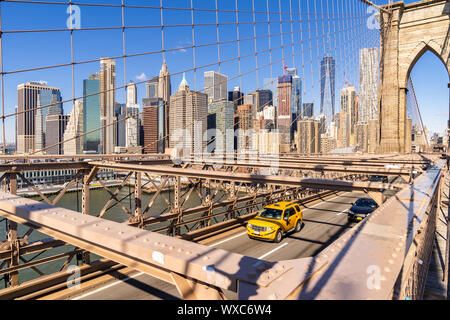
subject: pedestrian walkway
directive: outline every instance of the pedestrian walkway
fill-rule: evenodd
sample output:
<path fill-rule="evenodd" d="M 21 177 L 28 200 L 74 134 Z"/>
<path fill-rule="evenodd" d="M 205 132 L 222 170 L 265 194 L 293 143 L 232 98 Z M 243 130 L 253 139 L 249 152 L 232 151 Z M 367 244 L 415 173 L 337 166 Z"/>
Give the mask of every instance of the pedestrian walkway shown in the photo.
<path fill-rule="evenodd" d="M 441 201 L 441 207 L 438 213 L 436 225 L 436 230 L 435 234 L 434 245 L 427 277 L 427 280 L 424 293 L 424 300 L 444 300 L 448 299 L 448 256 L 446 256 L 447 244 L 447 233 L 449 197 L 450 183 L 449 174 L 446 174 Z"/>

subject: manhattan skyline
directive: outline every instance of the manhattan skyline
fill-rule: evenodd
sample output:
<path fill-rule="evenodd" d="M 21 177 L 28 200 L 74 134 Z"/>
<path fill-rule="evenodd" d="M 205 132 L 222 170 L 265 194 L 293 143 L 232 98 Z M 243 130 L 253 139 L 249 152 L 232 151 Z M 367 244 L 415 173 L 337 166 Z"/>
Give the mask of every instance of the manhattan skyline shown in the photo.
<path fill-rule="evenodd" d="M 292 55 L 290 33 L 282 37 L 273 35 L 280 34 L 282 29 L 290 31 L 290 23 L 271 23 L 271 48 L 278 48 L 272 51 L 272 65 L 268 52 L 258 55 L 258 64 L 265 67 L 256 72 L 255 46 L 253 41 L 239 41 L 241 56 L 249 55 L 240 61 L 241 71 L 236 56 L 237 43 L 220 46 L 220 60 L 235 59 L 227 63 L 218 64 L 217 45 L 203 49 L 196 48 L 196 67 L 217 63 L 209 68 L 202 68 L 194 72 L 192 41 L 191 33 L 175 34 L 169 31 L 165 34 L 165 52 L 127 58 L 125 75 L 123 58 L 115 59 L 117 71 L 116 87 L 124 87 L 130 80 L 137 82 L 138 102 L 145 96 L 145 82 L 158 74 L 162 61 L 166 60 L 170 68 L 173 83 L 179 83 L 186 69 L 186 78 L 194 90 L 202 91 L 204 85 L 203 76 L 204 71 L 216 71 L 228 75 L 228 88 L 239 86 L 244 93 L 269 88 L 263 85 L 264 79 L 277 77 L 285 64 L 297 70 L 303 82 L 302 101 L 314 103 L 319 107 L 320 95 L 320 61 L 330 49 L 336 60 L 336 89 L 338 93 L 347 81 L 358 87 L 357 74 L 358 51 L 350 52 L 352 48 L 370 47 L 378 44 L 378 30 L 367 30 L 363 26 L 364 36 L 356 36 L 354 43 L 337 38 L 327 38 L 333 28 L 345 28 L 343 22 L 337 19 L 326 22 L 313 20 L 309 22 L 303 22 L 293 28 L 294 43 Z M 13 113 L 17 102 L 17 85 L 31 81 L 46 80 L 50 86 L 60 88 L 63 100 L 69 100 L 73 97 L 83 97 L 83 81 L 92 73 L 98 72 L 98 61 L 74 65 L 74 91 L 72 87 L 72 72 L 70 66 L 25 72 L 7 73 L 32 67 L 43 67 L 61 63 L 70 63 L 70 55 L 65 44 L 71 42 L 68 32 L 21 34 L 7 33 L 12 30 L 64 28 L 68 17 L 65 6 L 52 6 L 36 5 L 36 11 L 23 13 L 20 24 L 15 20 L 21 13 L 19 4 L 6 3 L 2 12 L 2 23 L 5 27 L 3 67 L 6 73 L 4 86 L 5 102 L 5 114 Z M 424 116 L 425 125 L 433 132 L 443 132 L 447 122 L 441 119 L 448 116 L 448 89 L 438 86 L 446 76 L 445 70 L 433 54 L 427 53 L 417 64 L 413 71 L 417 97 Z M 102 30 L 100 40 L 95 30 L 85 31 L 74 31 L 74 62 L 103 57 L 120 57 L 123 53 L 121 32 Z M 126 31 L 126 55 L 161 50 L 161 30 L 156 28 Z M 104 27 L 113 20 L 115 25 L 121 20 L 120 11 L 111 9 L 111 15 L 96 17 L 101 8 L 88 8 L 81 7 L 81 28 Z M 150 21 L 158 21 L 160 10 L 148 10 L 147 15 L 137 14 L 130 9 L 125 15 L 127 24 L 145 26 Z M 212 42 L 216 37 L 216 26 L 196 31 L 195 45 Z M 256 23 L 257 51 L 267 50 L 267 25 Z M 6 121 L 6 142 L 15 143 L 15 117 L 8 117 Z M 232 32 L 228 26 L 223 27 L 220 42 L 237 40 L 236 27 Z M 22 48 L 46 41 L 51 39 L 46 50 L 27 53 Z M 195 18 L 197 23 L 215 22 L 215 15 L 199 14 Z M 241 26 L 239 39 L 252 38 L 253 29 Z M 123 103 L 126 99 L 125 88 L 116 89 L 116 100 Z M 306 11 L 305 3 L 301 1 L 301 9 L 293 1 L 293 12 Z M 73 102 L 65 102 L 64 107 L 65 114 L 69 114 L 73 107 Z M 190 14 L 176 15 L 180 22 L 189 22 Z M 247 1 L 239 1 L 239 10 L 251 9 Z M 244 13 L 239 15 L 240 21 L 253 21 L 251 16 Z M 224 3 L 220 10 L 233 10 L 234 3 Z M 255 3 L 255 10 L 267 11 L 266 5 Z M 167 11 L 166 22 L 175 17 L 174 13 Z M 231 15 L 219 19 L 224 23 L 232 20 Z M 364 11 L 358 21 L 364 22 L 368 15 Z M 269 10 L 275 10 L 277 4 L 269 1 Z M 318 5 L 317 12 L 325 11 L 326 0 L 322 7 Z M 205 9 L 212 4 L 195 4 Z M 267 19 L 261 16 L 255 18 L 257 22 Z M 271 20 L 275 21 L 280 17 L 272 16 Z M 426 102 L 432 96 L 434 103 Z M 280 49 L 283 41 L 285 47 Z M 302 48 L 305 52 L 302 58 Z"/>
<path fill-rule="evenodd" d="M 313 19 L 292 24 L 292 35 L 288 16 L 281 18 L 287 22 L 270 24 L 270 47 L 268 41 L 267 15 L 257 15 L 255 29 L 257 41 L 249 40 L 241 40 L 254 37 L 254 29 L 245 25 L 239 26 L 239 38 L 235 27 L 226 24 L 236 20 L 236 16 L 221 13 L 219 19 L 224 25 L 220 27 L 220 42 L 231 42 L 220 46 L 220 61 L 231 60 L 220 64 L 216 46 L 206 46 L 195 50 L 196 69 L 209 64 L 216 64 L 194 71 L 193 54 L 192 28 L 178 32 L 168 28 L 164 35 L 164 49 L 168 52 L 141 55 L 126 59 L 126 76 L 123 58 L 116 59 L 116 87 L 124 87 L 131 79 L 138 85 L 138 102 L 145 96 L 145 80 L 149 80 L 159 72 L 163 58 L 170 67 L 172 83 L 179 83 L 186 69 L 186 79 L 194 90 L 202 91 L 203 87 L 203 72 L 208 71 L 219 71 L 229 76 L 228 88 L 239 86 L 246 93 L 265 88 L 264 79 L 277 77 L 285 64 L 296 69 L 303 82 L 303 101 L 318 102 L 320 72 L 318 65 L 328 45 L 341 68 L 336 72 L 337 84 L 343 83 L 344 75 L 343 59 L 357 62 L 357 52 L 339 50 L 339 46 L 344 44 L 338 36 L 325 37 L 335 31 L 345 30 L 350 21 L 340 19 L 337 14 L 329 20 Z M 8 72 L 39 66 L 70 63 L 71 58 L 66 46 L 70 44 L 70 35 L 66 31 L 17 35 L 13 33 L 4 35 L 4 70 Z M 123 55 L 122 30 L 74 30 L 74 61 L 83 61 L 107 57 L 114 58 Z M 65 6 L 36 6 L 36 12 L 27 11 L 23 17 L 19 5 L 7 3 L 2 13 L 5 30 L 64 28 L 68 17 Z M 46 80 L 50 85 L 60 87 L 65 101 L 73 98 L 72 71 L 70 65 L 65 67 L 7 74 L 5 78 L 5 113 L 12 113 L 16 104 L 16 86 L 27 81 Z M 130 55 L 161 50 L 161 28 L 136 29 L 126 29 L 126 54 Z M 97 14 L 103 9 L 95 7 L 81 7 L 81 28 L 116 26 L 121 22 L 121 10 L 108 9 L 108 17 Z M 137 10 L 127 9 L 125 15 L 126 25 L 143 26 L 160 23 L 160 10 L 145 10 L 146 15 Z M 83 97 L 82 81 L 98 70 L 98 61 L 74 65 L 75 97 Z M 209 27 L 198 27 L 195 33 L 195 46 L 216 42 L 216 25 Z M 169 10 L 165 14 L 165 21 L 176 21 L 181 24 L 191 22 L 190 10 L 176 14 Z M 30 46 L 44 42 L 50 42 L 46 52 L 52 52 L 51 56 L 39 51 L 34 53 L 32 61 L 29 54 L 20 49 L 26 44 Z M 250 1 L 239 1 L 239 21 L 253 21 L 253 16 L 243 11 L 252 9 Z M 216 23 L 215 15 L 199 11 L 194 17 L 196 23 Z M 269 1 L 269 9 L 265 3 L 255 2 L 255 11 L 277 11 L 279 1 Z M 301 2 L 301 9 L 294 0 L 292 12 L 307 12 L 307 3 Z M 125 103 L 125 88 L 116 90 L 116 101 Z M 378 40 L 377 30 L 365 30 L 374 45 Z M 351 47 L 360 46 L 369 39 L 356 36 Z M 219 4 L 221 10 L 233 10 L 236 4 L 225 2 Z M 360 16 L 350 23 L 366 21 L 368 14 L 361 9 Z M 200 2 L 194 6 L 205 9 L 214 7 L 212 3 Z M 327 0 L 316 8 L 317 12 L 325 12 Z M 66 112 L 71 113 L 72 103 L 68 102 L 63 104 Z M 335 4 L 334 12 L 338 13 L 346 4 Z M 357 78 L 357 70 L 353 72 L 347 71 L 347 77 Z M 270 14 L 270 21 L 280 21 L 280 16 Z M 14 119 L 7 118 L 7 127 L 14 126 Z M 7 134 L 7 142 L 14 142 L 14 136 Z M 23 23 L 18 24 L 13 18 L 20 16 Z M 255 52 L 259 52 L 258 57 L 258 72 L 256 66 Z M 172 5 L 188 6 L 176 0 Z M 241 59 L 236 59 L 239 44 Z M 285 9 L 288 2 L 282 1 L 281 5 Z M 345 45 L 350 48 L 349 38 Z"/>

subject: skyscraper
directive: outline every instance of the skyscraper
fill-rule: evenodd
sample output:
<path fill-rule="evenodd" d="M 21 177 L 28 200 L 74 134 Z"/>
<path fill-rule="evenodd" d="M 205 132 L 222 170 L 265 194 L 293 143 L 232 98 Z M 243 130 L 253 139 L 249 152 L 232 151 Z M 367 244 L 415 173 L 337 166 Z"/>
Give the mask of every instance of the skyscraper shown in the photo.
<path fill-rule="evenodd" d="M 204 86 L 205 92 L 208 96 L 208 103 L 224 100 L 227 100 L 228 90 L 228 77 L 225 75 L 215 71 L 208 71 L 204 73 Z"/>
<path fill-rule="evenodd" d="M 93 131 L 94 130 L 100 128 L 102 123 L 100 119 L 101 115 L 100 91 L 100 73 L 90 74 L 90 78 L 83 81 L 83 127 L 84 125 L 83 133 L 92 132 L 84 136 L 84 151 L 101 153 L 100 146 L 101 146 L 102 132 L 101 130 Z"/>
<path fill-rule="evenodd" d="M 164 153 L 165 149 L 164 133 L 164 103 L 163 99 L 159 98 L 153 98 L 151 99 L 143 99 L 143 120 L 144 142 L 144 146 L 143 153 L 149 154 Z"/>
<path fill-rule="evenodd" d="M 140 120 L 139 119 L 139 105 L 133 106 L 128 106 L 127 111 L 129 117 L 125 120 L 126 122 L 126 147 L 129 153 L 138 152 L 138 147 L 140 142 L 139 135 Z M 162 119 L 163 125 L 164 127 L 164 119 Z M 164 143 L 164 140 L 161 141 Z"/>
<path fill-rule="evenodd" d="M 243 104 L 246 105 L 254 105 L 253 112 L 255 116 L 257 112 L 259 112 L 263 111 L 264 107 L 268 106 L 273 105 L 274 101 L 273 100 L 273 94 L 271 90 L 257 90 L 253 92 L 252 92 L 245 96 L 244 95 Z"/>
<path fill-rule="evenodd" d="M 215 150 L 216 154 L 220 154 L 224 153 L 233 152 L 234 148 L 234 102 L 220 101 L 218 102 L 213 102 L 208 105 L 208 114 L 215 114 L 215 127 L 216 131 L 215 138 Z"/>
<path fill-rule="evenodd" d="M 370 120 L 378 120 L 378 94 L 380 57 L 379 48 L 365 48 L 360 51 L 359 64 L 359 90 L 358 123 L 369 123 Z"/>
<path fill-rule="evenodd" d="M 117 135 L 115 123 L 116 119 L 115 112 L 115 89 L 116 65 L 115 60 L 107 58 L 102 58 L 100 61 L 101 70 L 100 71 L 100 87 L 101 91 L 100 98 L 101 115 L 102 133 L 102 152 L 105 154 L 113 154 L 117 139 Z"/>
<path fill-rule="evenodd" d="M 321 149 L 321 136 L 319 128 L 320 124 L 319 122 L 308 118 L 309 119 L 304 119 L 298 122 L 297 137 L 297 152 L 303 154 L 307 154 L 320 153 Z"/>
<path fill-rule="evenodd" d="M 273 93 L 271 90 L 265 89 L 263 90 L 258 90 L 256 91 L 257 95 L 257 106 L 258 112 L 261 112 L 264 108 L 264 107 L 273 105 L 274 104 L 273 97 Z"/>
<path fill-rule="evenodd" d="M 302 119 L 309 118 L 313 118 L 314 116 L 314 103 L 304 103 L 303 106 Z"/>
<path fill-rule="evenodd" d="M 170 117 L 170 147 L 175 148 L 179 151 L 183 150 L 183 155 L 203 153 L 206 149 L 207 140 L 204 138 L 207 128 L 208 96 L 199 92 L 191 91 L 184 75 L 178 90 L 175 94 L 170 97 L 171 112 Z"/>
<path fill-rule="evenodd" d="M 16 148 L 18 153 L 22 154 L 32 152 L 36 150 L 36 126 L 39 129 L 38 135 L 39 149 L 42 149 L 45 145 L 46 117 L 48 114 L 51 107 L 40 108 L 38 115 L 36 108 L 48 105 L 62 100 L 59 88 L 49 87 L 46 82 L 40 81 L 42 82 L 28 82 L 24 84 L 20 84 L 17 88 L 18 92 L 18 101 L 17 110 L 18 114 L 16 119 L 17 127 L 16 125 L 17 136 L 16 141 L 17 145 Z M 56 104 L 54 108 L 62 110 L 62 104 Z M 38 126 L 35 121 L 40 121 Z M 36 119 L 37 114 L 39 118 Z"/>
<path fill-rule="evenodd" d="M 334 116 L 335 112 L 335 105 L 336 101 L 335 90 L 335 75 L 336 65 L 335 61 L 333 57 L 324 57 L 321 63 L 321 88 L 321 97 L 320 114 L 323 114 L 327 111 L 331 109 L 331 116 Z"/>
<path fill-rule="evenodd" d="M 127 106 L 132 105 L 136 105 L 137 103 L 137 88 L 136 84 L 131 81 L 128 85 L 127 90 Z"/>
<path fill-rule="evenodd" d="M 242 105 L 244 102 L 244 94 L 240 91 L 240 87 L 235 87 L 234 90 L 228 93 L 228 101 L 233 102 L 235 111 L 237 108 L 237 106 Z"/>
<path fill-rule="evenodd" d="M 287 68 L 286 70 L 286 74 L 292 76 L 292 108 L 293 120 L 297 119 L 295 118 L 300 118 L 302 103 L 302 83 L 301 79 L 297 74 L 297 69 L 295 68 Z M 294 125 L 296 129 L 297 127 L 296 122 Z"/>
<path fill-rule="evenodd" d="M 155 77 L 150 80 L 150 81 L 146 83 L 146 98 L 158 98 L 159 96 L 159 77 Z"/>
<path fill-rule="evenodd" d="M 169 71 L 165 59 L 164 61 L 159 75 L 158 92 L 158 96 L 153 98 L 160 98 L 163 99 L 164 104 L 165 132 L 170 132 L 170 125 L 171 121 L 170 118 L 171 114 L 170 107 L 170 98 L 172 93 L 171 84 L 171 80 Z M 168 147 L 170 142 L 167 138 L 165 141 L 165 146 Z M 147 97 L 152 98 L 154 97 Z"/>
<path fill-rule="evenodd" d="M 301 114 L 302 100 L 302 83 L 301 79 L 298 75 L 294 75 L 292 79 L 292 112 L 294 119 L 299 119 Z"/>
<path fill-rule="evenodd" d="M 36 133 L 35 146 L 36 150 L 40 150 L 45 148 L 46 144 L 45 135 L 46 137 L 46 119 L 47 115 L 52 114 L 62 114 L 63 112 L 62 104 L 57 104 L 62 100 L 61 96 L 60 91 L 52 90 L 40 90 L 38 96 L 38 108 L 40 108 L 36 110 L 36 127 L 35 129 Z M 45 106 L 52 105 L 49 107 Z"/>
<path fill-rule="evenodd" d="M 291 129 L 291 141 L 293 141 L 295 132 L 297 129 L 297 122 L 301 119 L 302 95 L 302 83 L 301 79 L 297 74 L 297 68 L 289 68 L 285 67 L 285 74 L 292 77 L 292 92 L 291 105 L 292 119 L 291 124 L 292 122 Z"/>
<path fill-rule="evenodd" d="M 252 138 L 253 120 L 252 122 L 253 116 L 253 105 L 242 105 L 238 107 L 237 112 L 237 116 L 239 120 L 238 143 L 238 150 L 248 150 L 253 146 L 251 138 Z"/>
<path fill-rule="evenodd" d="M 280 133 L 262 129 L 255 132 L 253 140 L 253 149 L 258 151 L 260 155 L 276 154 L 280 154 Z"/>
<path fill-rule="evenodd" d="M 327 129 L 326 116 L 322 114 L 320 115 L 317 116 L 319 117 L 315 118 L 319 125 L 318 130 L 319 128 L 319 137 L 327 132 Z"/>
<path fill-rule="evenodd" d="M 350 143 L 350 130 L 349 126 L 351 122 L 350 121 L 350 114 L 342 110 L 337 114 L 336 118 L 337 134 L 336 138 L 337 142 L 337 149 L 341 149 L 349 147 Z"/>
<path fill-rule="evenodd" d="M 359 147 L 359 151 L 366 153 L 368 152 L 368 135 L 369 125 L 364 123 L 362 124 L 357 124 L 356 127 L 356 138 L 357 144 Z"/>
<path fill-rule="evenodd" d="M 69 155 L 74 155 L 83 153 L 83 146 L 84 148 L 83 140 L 83 136 L 80 135 L 83 133 L 83 122 L 84 118 L 83 113 L 83 101 L 75 101 L 74 107 L 70 115 L 64 134 L 64 141 L 66 141 L 63 146 L 64 154 Z"/>
<path fill-rule="evenodd" d="M 244 96 L 243 101 L 244 101 L 243 104 L 246 105 L 251 105 L 255 107 L 256 109 L 257 105 L 257 98 L 255 93 L 253 92 Z M 237 113 L 237 110 L 236 111 Z"/>
<path fill-rule="evenodd" d="M 350 134 L 355 134 L 356 125 L 357 121 L 356 98 L 356 88 L 352 85 L 348 85 L 341 90 L 341 111 L 345 112 L 349 115 L 347 127 L 348 131 L 349 131 L 347 135 L 350 137 Z"/>
<path fill-rule="evenodd" d="M 127 116 L 126 111 L 126 104 L 116 104 L 115 107 L 115 115 L 117 122 L 115 126 L 116 128 L 116 139 L 115 146 L 120 147 L 125 147 L 126 145 L 126 120 Z"/>
<path fill-rule="evenodd" d="M 291 138 L 292 115 L 292 76 L 286 75 L 279 77 L 277 91 L 278 89 L 278 128 L 281 135 L 282 152 L 289 152 L 292 136 Z"/>
<path fill-rule="evenodd" d="M 56 114 L 49 114 L 46 118 L 46 148 L 48 148 L 45 153 L 52 155 L 59 155 L 63 154 L 63 142 L 64 134 L 69 117 L 68 115 Z"/>

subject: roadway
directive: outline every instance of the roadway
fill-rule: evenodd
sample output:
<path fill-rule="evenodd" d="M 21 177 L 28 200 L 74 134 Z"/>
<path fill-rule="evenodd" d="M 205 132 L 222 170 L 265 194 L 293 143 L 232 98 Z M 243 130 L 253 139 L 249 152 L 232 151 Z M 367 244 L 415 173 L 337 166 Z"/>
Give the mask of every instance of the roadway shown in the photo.
<path fill-rule="evenodd" d="M 275 261 L 295 259 L 314 256 L 355 225 L 349 224 L 345 213 L 358 198 L 366 196 L 362 193 L 354 192 L 347 192 L 313 205 L 303 207 L 303 215 L 304 225 L 301 231 L 297 233 L 286 235 L 279 244 L 248 239 L 244 227 L 237 228 L 212 239 L 204 240 L 202 244 L 269 261 Z M 143 300 L 166 299 L 179 299 L 180 297 L 175 287 L 171 285 L 142 273 L 135 273 L 123 280 L 118 280 L 74 298 L 81 300 Z M 230 298 L 235 298 L 231 293 L 225 293 Z"/>

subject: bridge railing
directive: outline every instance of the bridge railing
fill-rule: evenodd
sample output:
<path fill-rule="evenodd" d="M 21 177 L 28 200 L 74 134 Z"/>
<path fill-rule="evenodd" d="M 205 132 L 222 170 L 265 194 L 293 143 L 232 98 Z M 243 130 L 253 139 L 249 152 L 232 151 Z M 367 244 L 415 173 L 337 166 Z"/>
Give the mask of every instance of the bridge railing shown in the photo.
<path fill-rule="evenodd" d="M 411 277 L 424 278 L 423 273 L 409 267 L 408 257 L 417 234 L 424 234 L 419 230 L 433 230 L 432 215 L 437 202 L 442 164 L 438 163 L 389 200 L 365 221 L 344 235 L 315 257 L 272 263 L 206 247 L 179 239 L 86 215 L 4 193 L 0 202 L 0 214 L 12 222 L 31 226 L 48 235 L 76 247 L 72 255 L 88 251 L 163 279 L 181 288 L 186 286 L 202 288 L 191 297 L 202 298 L 201 291 L 207 287 L 216 291 L 215 298 L 221 298 L 223 290 L 237 291 L 240 299 L 280 299 L 289 298 L 312 299 L 384 299 L 404 295 L 410 297 L 409 292 L 415 287 L 420 293 L 420 286 L 396 285 L 400 274 L 410 281 Z M 365 183 L 292 178 L 278 177 L 212 172 L 204 170 L 202 174 L 211 180 L 217 179 L 240 180 L 244 182 L 252 178 L 270 183 L 302 187 L 301 183 L 324 184 L 324 188 L 353 187 L 362 189 L 375 186 Z M 156 165 L 151 169 L 134 165 L 132 172 L 155 170 L 162 174 L 178 176 L 183 168 L 165 168 L 163 173 Z M 124 170 L 124 164 L 91 163 L 109 168 L 120 166 Z M 195 177 L 199 170 L 184 169 L 187 177 Z M 428 247 L 418 246 L 418 252 L 429 253 Z M 429 247 L 429 241 L 427 236 L 421 243 Z M 396 286 L 400 288 L 398 295 L 392 295 Z"/>

